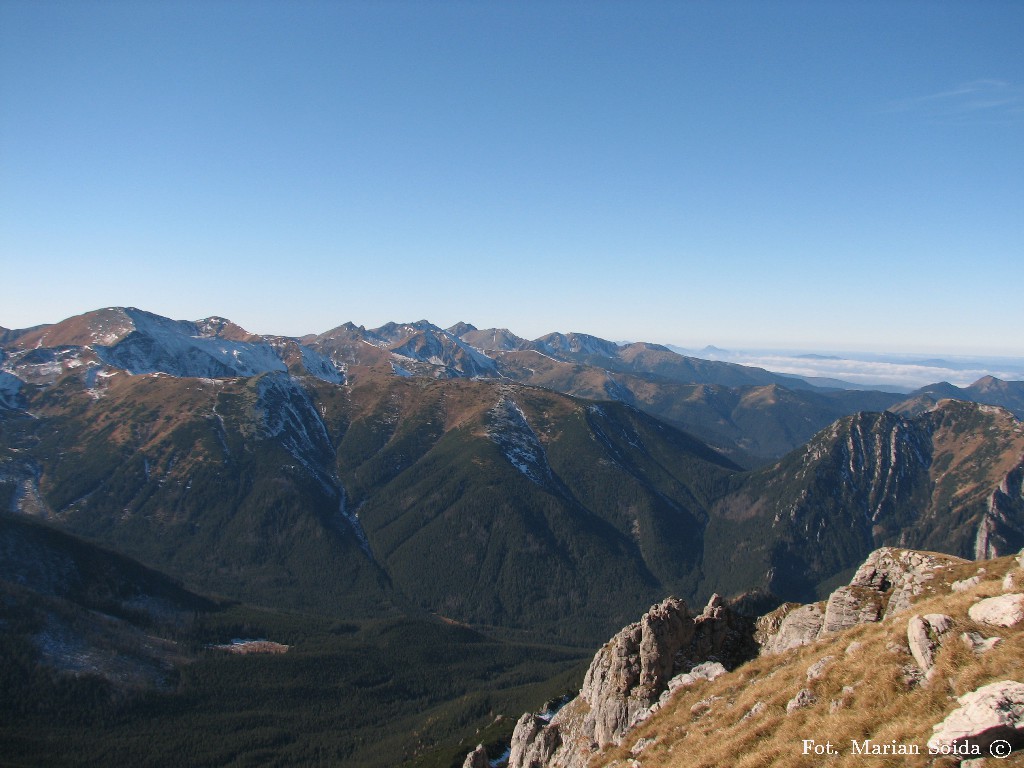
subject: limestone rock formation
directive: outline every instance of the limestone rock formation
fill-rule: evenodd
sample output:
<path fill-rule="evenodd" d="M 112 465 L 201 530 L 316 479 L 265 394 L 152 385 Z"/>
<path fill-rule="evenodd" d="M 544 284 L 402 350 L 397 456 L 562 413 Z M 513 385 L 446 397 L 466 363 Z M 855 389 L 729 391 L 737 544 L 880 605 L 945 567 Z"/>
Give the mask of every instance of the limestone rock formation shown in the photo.
<path fill-rule="evenodd" d="M 762 653 L 780 653 L 790 649 L 809 644 L 815 640 L 821 631 L 824 615 L 819 604 L 811 604 L 793 608 L 792 605 L 777 624 L 777 629 L 773 635 L 767 627 L 776 623 L 770 614 L 758 620 L 759 627 L 765 630 L 760 640 Z"/>
<path fill-rule="evenodd" d="M 850 587 L 869 587 L 879 593 L 892 592 L 884 606 L 883 618 L 887 618 L 909 608 L 913 598 L 922 594 L 928 582 L 934 579 L 936 571 L 953 565 L 968 562 L 954 556 L 888 547 L 883 547 L 871 553 L 866 560 L 858 569 L 850 583 Z"/>
<path fill-rule="evenodd" d="M 621 742 L 628 730 L 659 706 L 665 693 L 671 694 L 670 683 L 675 680 L 674 689 L 686 684 L 683 676 L 689 673 L 694 679 L 709 679 L 755 654 L 752 622 L 734 613 L 718 595 L 714 595 L 700 614 L 693 617 L 683 601 L 672 597 L 653 607 L 636 622 L 622 629 L 597 653 L 586 674 L 579 696 L 560 710 L 548 723 L 528 713 L 518 721 L 512 740 L 509 768 L 583 768 L 589 756 L 597 749 Z M 720 660 L 719 664 L 699 665 L 710 658 Z"/>
<path fill-rule="evenodd" d="M 927 614 L 923 616 L 913 616 L 908 623 L 907 635 L 909 648 L 911 653 L 921 670 L 927 675 L 934 665 L 936 654 L 946 634 L 952 629 L 953 623 L 951 617 L 943 614 Z"/>
<path fill-rule="evenodd" d="M 871 587 L 851 586 L 838 588 L 831 594 L 827 602 L 821 630 L 822 633 L 837 632 L 858 624 L 880 621 L 884 609 L 883 593 Z"/>
<path fill-rule="evenodd" d="M 816 703 L 817 699 L 812 690 L 808 688 L 804 688 L 799 691 L 787 704 L 786 710 L 788 715 L 797 710 L 809 707 Z"/>
<path fill-rule="evenodd" d="M 463 768 L 489 768 L 489 762 L 487 753 L 482 744 L 478 745 L 475 750 L 468 754 L 463 764 Z"/>
<path fill-rule="evenodd" d="M 958 698 L 960 706 L 934 727 L 932 737 L 928 742 L 928 747 L 933 750 L 957 748 L 967 753 L 964 747 L 977 748 L 979 754 L 987 754 L 988 747 L 997 740 L 1006 740 L 1015 750 L 1024 747 L 1024 683 L 1008 680 L 989 684 Z"/>
<path fill-rule="evenodd" d="M 666 687 L 671 676 L 675 654 L 694 638 L 694 624 L 683 601 L 671 598 L 654 607 L 637 622 L 626 627 L 599 651 L 586 674 L 580 696 L 589 703 L 588 729 L 597 745 L 615 743 L 641 712 L 646 711 Z"/>
<path fill-rule="evenodd" d="M 1011 627 L 1024 620 L 1024 594 L 1015 594 L 1011 593 L 981 600 L 969 609 L 969 616 L 975 622 L 1004 627 Z"/>
<path fill-rule="evenodd" d="M 987 638 L 976 632 L 966 632 L 961 635 L 962 641 L 968 649 L 977 654 L 982 654 L 991 650 L 997 645 L 1002 642 L 1002 638 L 998 637 Z"/>
<path fill-rule="evenodd" d="M 509 760 L 509 766 L 517 766 L 521 768 L 544 768 L 557 749 L 561 746 L 559 727 L 551 727 L 542 719 L 530 713 L 525 713 L 517 723 L 512 736 Z"/>
<path fill-rule="evenodd" d="M 863 623 L 880 621 L 907 609 L 914 598 L 922 594 L 939 569 L 967 562 L 952 556 L 887 547 L 872 552 L 856 572 L 849 585 L 835 590 L 822 608 L 820 603 L 796 607 L 788 604 L 759 619 L 757 637 L 762 655 L 778 653 L 810 643 L 825 635 Z"/>

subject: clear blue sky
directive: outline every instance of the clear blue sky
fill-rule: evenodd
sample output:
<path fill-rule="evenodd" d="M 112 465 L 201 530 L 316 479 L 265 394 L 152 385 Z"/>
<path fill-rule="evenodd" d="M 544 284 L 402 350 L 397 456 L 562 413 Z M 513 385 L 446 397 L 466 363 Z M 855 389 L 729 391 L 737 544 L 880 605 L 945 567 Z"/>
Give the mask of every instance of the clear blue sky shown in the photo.
<path fill-rule="evenodd" d="M 457 2 L 61 2 L 0 0 L 0 326 L 27 327 L 103 306 L 134 305 L 182 320 L 221 314 L 258 333 L 315 333 L 349 320 L 369 326 L 425 318 L 444 326 L 463 320 L 532 337 L 554 330 L 683 344 L 1024 353 L 1024 2 Z"/>

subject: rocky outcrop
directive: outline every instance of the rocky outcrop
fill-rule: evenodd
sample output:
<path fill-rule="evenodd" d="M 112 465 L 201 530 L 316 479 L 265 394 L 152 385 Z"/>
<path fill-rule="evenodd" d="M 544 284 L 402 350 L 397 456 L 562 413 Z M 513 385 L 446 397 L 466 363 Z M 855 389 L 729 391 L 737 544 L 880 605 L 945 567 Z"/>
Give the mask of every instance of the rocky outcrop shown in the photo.
<path fill-rule="evenodd" d="M 1001 637 L 991 637 L 987 638 L 976 632 L 966 632 L 960 635 L 961 640 L 968 649 L 976 654 L 982 654 L 991 650 L 1003 641 Z"/>
<path fill-rule="evenodd" d="M 916 615 L 909 619 L 907 633 L 908 645 L 911 653 L 921 670 L 927 675 L 935 664 L 935 656 L 945 637 L 953 627 L 952 617 L 942 614 L 927 614 L 923 616 Z"/>
<path fill-rule="evenodd" d="M 672 597 L 651 608 L 640 620 L 622 629 L 596 655 L 587 672 L 579 696 L 560 710 L 548 723 L 531 714 L 524 715 L 515 726 L 508 768 L 582 768 L 591 754 L 602 747 L 619 743 L 630 728 L 661 707 L 674 690 L 718 675 L 756 654 L 753 622 L 734 613 L 716 594 L 699 615 L 693 616 L 684 602 Z M 700 664 L 709 660 L 718 663 Z"/>
<path fill-rule="evenodd" d="M 989 684 L 958 698 L 959 707 L 933 728 L 933 735 L 928 742 L 928 749 L 949 751 L 954 750 L 963 755 L 988 755 L 989 746 L 998 740 L 1006 741 L 1012 749 L 1024 748 L 1024 683 L 1008 680 Z"/>
<path fill-rule="evenodd" d="M 998 596 L 981 600 L 970 608 L 968 614 L 973 621 L 1000 627 L 1010 627 L 1024 621 L 1024 594 L 1005 594 Z"/>
<path fill-rule="evenodd" d="M 811 604 L 798 607 L 788 604 L 759 619 L 757 637 L 762 655 L 778 653 L 811 643 L 823 636 L 860 624 L 880 621 L 909 608 L 913 599 L 923 594 L 938 570 L 966 562 L 953 556 L 887 547 L 871 553 L 854 575 L 849 585 L 834 590 L 825 604 Z"/>
<path fill-rule="evenodd" d="M 560 727 L 550 727 L 547 722 L 532 714 L 526 713 L 518 721 L 512 736 L 509 761 L 509 766 L 519 766 L 523 768 L 543 768 L 561 745 Z"/>
<path fill-rule="evenodd" d="M 797 710 L 806 708 L 812 706 L 817 702 L 817 698 L 812 690 L 808 688 L 803 688 L 787 703 L 786 709 L 787 715 Z"/>
<path fill-rule="evenodd" d="M 679 689 L 714 678 L 758 653 L 775 655 L 859 624 L 882 621 L 909 608 L 913 601 L 927 592 L 938 571 L 968 562 L 952 556 L 887 547 L 874 551 L 855 573 L 849 585 L 835 590 L 825 602 L 806 605 L 787 603 L 754 621 L 738 615 L 715 594 L 698 616 L 691 615 L 685 603 L 672 597 L 650 609 L 639 621 L 624 628 L 599 651 L 588 669 L 580 694 L 548 721 L 529 713 L 518 721 L 513 738 L 508 768 L 585 768 L 590 757 L 601 748 L 622 742 L 628 732 L 667 704 Z M 912 617 L 908 622 L 907 642 L 921 672 L 913 672 L 916 680 L 934 668 L 936 653 L 955 623 L 943 613 Z M 787 713 L 819 704 L 812 687 L 800 689 L 787 705 Z M 836 656 L 824 656 L 806 670 L 808 686 L 825 677 Z M 990 649 L 1000 641 L 965 633 L 964 642 L 979 654 Z M 844 707 L 842 699 L 830 703 L 832 710 Z M 847 655 L 861 646 L 855 642 L 847 648 Z M 753 717 L 764 708 L 749 711 L 746 717 Z"/>
<path fill-rule="evenodd" d="M 475 750 L 468 754 L 463 764 L 463 768 L 489 768 L 490 764 L 486 750 L 482 745 L 478 745 Z"/>
<path fill-rule="evenodd" d="M 787 606 L 760 618 L 757 623 L 760 633 L 758 638 L 762 654 L 778 653 L 812 643 L 821 632 L 824 619 L 824 615 L 819 603 L 795 607 L 790 605 L 779 621 L 775 616 Z M 773 624 L 777 627 L 774 632 L 770 631 Z"/>
<path fill-rule="evenodd" d="M 936 571 L 968 561 L 949 555 L 886 547 L 871 552 L 866 560 L 858 569 L 850 583 L 850 587 L 865 587 L 883 595 L 891 590 L 887 598 L 883 599 L 884 609 L 881 618 L 887 618 L 909 608 L 913 599 L 923 593 L 928 583 L 934 579 Z"/>
<path fill-rule="evenodd" d="M 654 606 L 637 622 L 626 627 L 599 651 L 586 674 L 580 694 L 590 706 L 588 729 L 594 742 L 601 746 L 616 742 L 642 711 L 647 710 L 667 686 L 672 674 L 676 655 L 694 639 L 695 624 L 684 602 L 670 597 L 661 604 Z"/>
<path fill-rule="evenodd" d="M 885 594 L 874 587 L 852 586 L 838 588 L 830 596 L 827 602 L 820 633 L 837 632 L 856 625 L 880 620 L 884 609 L 883 599 Z"/>

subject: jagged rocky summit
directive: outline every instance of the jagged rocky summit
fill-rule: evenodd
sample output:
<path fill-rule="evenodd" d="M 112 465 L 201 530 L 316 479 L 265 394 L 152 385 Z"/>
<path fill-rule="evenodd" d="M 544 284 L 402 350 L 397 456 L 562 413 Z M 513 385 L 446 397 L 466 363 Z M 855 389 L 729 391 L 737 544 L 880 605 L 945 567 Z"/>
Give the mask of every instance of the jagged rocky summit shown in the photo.
<path fill-rule="evenodd" d="M 654 606 L 637 621 L 622 629 L 597 653 L 586 674 L 580 694 L 554 715 L 549 722 L 532 714 L 524 714 L 517 723 L 512 739 L 508 768 L 583 768 L 594 750 L 619 742 L 627 731 L 656 711 L 676 687 L 697 680 L 723 673 L 755 654 L 752 622 L 731 609 L 715 594 L 700 614 L 692 615 L 684 601 L 671 597 Z"/>

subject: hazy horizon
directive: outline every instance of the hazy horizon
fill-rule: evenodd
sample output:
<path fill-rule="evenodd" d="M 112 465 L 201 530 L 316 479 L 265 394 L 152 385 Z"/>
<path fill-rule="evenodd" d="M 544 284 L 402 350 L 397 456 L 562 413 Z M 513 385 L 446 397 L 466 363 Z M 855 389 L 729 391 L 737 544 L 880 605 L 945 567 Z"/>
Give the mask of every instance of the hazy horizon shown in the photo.
<path fill-rule="evenodd" d="M 928 351 L 887 352 L 883 350 L 845 350 L 834 348 L 796 348 L 789 346 L 724 348 L 716 344 L 685 346 L 656 339 L 625 339 L 614 337 L 607 339 L 621 345 L 636 342 L 660 344 L 680 354 L 706 359 L 762 368 L 775 372 L 811 378 L 833 379 L 867 387 L 888 387 L 908 391 L 944 381 L 960 386 L 968 386 L 986 375 L 1005 380 L 1024 380 L 1024 356 L 974 355 Z M 534 337 L 521 336 L 514 327 L 506 330 L 528 340 L 559 331 L 555 329 Z M 195 321 L 222 314 L 215 313 L 202 317 L 192 318 L 170 317 L 174 320 Z M 352 319 L 345 321 L 371 329 L 382 325 L 370 325 Z M 412 323 L 430 318 L 407 319 L 387 322 Z M 259 331 L 243 326 L 247 331 L 272 335 L 290 335 Z M 432 323 L 440 328 L 453 327 L 455 323 L 444 325 Z M 53 324 L 68 318 L 61 318 L 41 325 Z M 313 333 L 322 333 L 331 329 L 326 328 Z M 588 333 L 582 329 L 570 333 Z M 336 323 L 331 328 L 344 324 Z"/>

